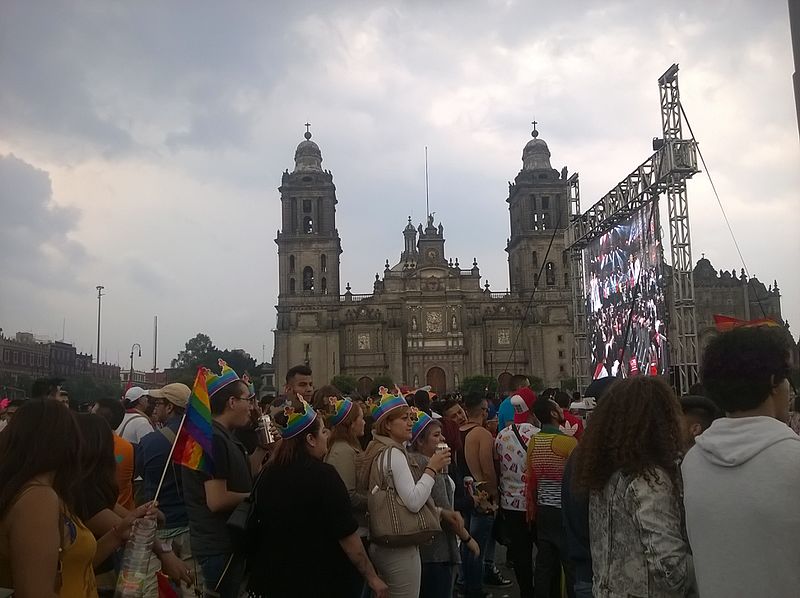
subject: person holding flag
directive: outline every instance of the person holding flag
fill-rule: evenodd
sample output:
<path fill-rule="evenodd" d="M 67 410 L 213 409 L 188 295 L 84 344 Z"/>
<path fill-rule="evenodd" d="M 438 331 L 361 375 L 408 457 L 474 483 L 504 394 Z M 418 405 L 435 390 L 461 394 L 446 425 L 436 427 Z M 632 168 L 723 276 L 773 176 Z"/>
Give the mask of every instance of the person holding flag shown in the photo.
<path fill-rule="evenodd" d="M 173 459 L 184 467 L 181 476 L 189 524 L 192 555 L 200 567 L 203 582 L 198 578 L 198 586 L 224 597 L 237 597 L 244 578 L 245 562 L 243 555 L 235 554 L 233 544 L 226 523 L 233 510 L 248 497 L 252 488 L 252 477 L 246 449 L 233 435 L 233 431 L 249 425 L 252 406 L 250 388 L 224 361 L 220 360 L 221 373 L 218 375 L 204 368 L 199 370 L 173 450 Z"/>

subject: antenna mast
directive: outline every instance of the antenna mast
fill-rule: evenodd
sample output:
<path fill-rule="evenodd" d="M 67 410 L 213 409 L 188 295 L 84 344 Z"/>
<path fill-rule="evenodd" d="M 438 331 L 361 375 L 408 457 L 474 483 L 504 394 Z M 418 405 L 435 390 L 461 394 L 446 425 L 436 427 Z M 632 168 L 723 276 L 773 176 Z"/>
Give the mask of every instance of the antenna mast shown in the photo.
<path fill-rule="evenodd" d="M 429 193 L 428 170 L 428 149 L 425 145 L 425 180 L 426 202 L 426 216 L 430 216 L 429 199 Z"/>

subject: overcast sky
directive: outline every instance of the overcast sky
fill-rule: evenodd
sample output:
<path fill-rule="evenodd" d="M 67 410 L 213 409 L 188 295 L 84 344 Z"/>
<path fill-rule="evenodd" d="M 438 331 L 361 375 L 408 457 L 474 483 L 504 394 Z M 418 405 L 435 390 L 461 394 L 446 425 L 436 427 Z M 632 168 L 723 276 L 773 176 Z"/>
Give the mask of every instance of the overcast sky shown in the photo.
<path fill-rule="evenodd" d="M 674 62 L 680 63 L 681 97 L 752 274 L 769 283 L 778 278 L 785 317 L 800 331 L 800 153 L 791 84 L 792 62 L 786 2 L 716 1 L 687 3 L 643 2 L 272 2 L 35 2 L 6 0 L 0 4 L 0 325 L 7 334 L 22 330 L 58 339 L 62 335 L 86 352 L 95 353 L 96 285 L 105 285 L 101 358 L 127 366 L 131 343 L 143 345 L 142 367 L 153 367 L 152 320 L 159 315 L 159 367 L 167 366 L 189 337 L 203 330 L 221 347 L 247 349 L 256 359 L 271 358 L 277 287 L 276 231 L 279 226 L 279 183 L 309 120 L 338 190 L 337 225 L 342 238 L 342 289 L 349 280 L 355 292 L 368 292 L 385 259 L 398 260 L 407 215 L 420 222 L 425 214 L 423 146 L 429 147 L 431 205 L 444 225 L 448 255 L 468 264 L 475 256 L 494 290 L 506 290 L 507 182 L 517 175 L 534 116 L 552 153 L 553 167 L 579 171 L 584 208 L 598 199 L 651 153 L 651 138 L 661 134 L 657 77 Z M 718 270 L 742 267 L 704 172 L 688 183 L 694 260 L 704 252 Z"/>

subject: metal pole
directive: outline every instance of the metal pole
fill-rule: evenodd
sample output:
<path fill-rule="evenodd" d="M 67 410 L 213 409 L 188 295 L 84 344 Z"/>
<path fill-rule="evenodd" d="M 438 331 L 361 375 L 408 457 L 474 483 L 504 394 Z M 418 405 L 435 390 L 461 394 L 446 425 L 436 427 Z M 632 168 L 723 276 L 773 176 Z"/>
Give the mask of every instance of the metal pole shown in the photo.
<path fill-rule="evenodd" d="M 101 319 L 101 298 L 103 295 L 104 286 L 98 285 L 96 288 L 98 292 L 97 298 L 98 300 L 98 311 L 97 334 L 97 344 L 96 363 L 100 363 L 100 341 Z"/>
<path fill-rule="evenodd" d="M 134 348 L 138 348 L 138 356 L 141 357 L 141 345 L 138 343 L 134 343 L 131 348 L 130 359 L 129 385 L 132 385 L 133 374 L 134 368 Z"/>

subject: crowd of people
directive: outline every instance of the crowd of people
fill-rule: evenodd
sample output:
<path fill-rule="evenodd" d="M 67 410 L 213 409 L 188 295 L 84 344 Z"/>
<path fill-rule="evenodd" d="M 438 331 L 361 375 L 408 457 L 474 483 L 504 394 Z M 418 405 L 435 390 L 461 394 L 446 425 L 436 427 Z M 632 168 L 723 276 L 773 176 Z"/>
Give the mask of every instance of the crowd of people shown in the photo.
<path fill-rule="evenodd" d="M 617 226 L 599 238 L 595 244 L 588 247 L 585 254 L 587 273 L 585 302 L 594 376 L 628 377 L 644 373 L 664 376 L 669 370 L 667 345 L 665 335 L 666 325 L 663 320 L 666 309 L 662 258 L 650 209 L 639 212 L 628 222 Z"/>
<path fill-rule="evenodd" d="M 110 397 L 97 400 L 89 413 L 75 413 L 60 399 L 59 380 L 37 381 L 37 397 L 6 408 L 0 439 L 0 584 L 22 598 L 114 596 L 121 556 L 136 521 L 155 521 L 158 529 L 147 567 L 151 582 L 139 588 L 139 596 L 395 598 L 486 598 L 494 588 L 511 586 L 494 564 L 496 546 L 503 543 L 522 598 L 800 596 L 800 514 L 795 503 L 800 493 L 800 438 L 790 424 L 800 420 L 790 409 L 788 346 L 775 329 L 741 328 L 717 336 L 704 351 L 698 394 L 678 398 L 663 378 L 647 376 L 597 379 L 586 391 L 594 408 L 576 415 L 569 408 L 578 397 L 553 388 L 535 394 L 525 376 L 515 376 L 503 401 L 483 393 L 438 397 L 428 387 L 410 392 L 383 388 L 370 397 L 346 397 L 333 385 L 315 389 L 312 370 L 303 364 L 288 370 L 282 395 L 260 405 L 249 382 L 222 363 L 220 372 L 207 372 L 205 385 L 210 411 L 209 469 L 180 466 L 170 458 L 194 397 L 189 386 L 175 382 L 157 390 L 129 389 L 123 401 Z"/>

